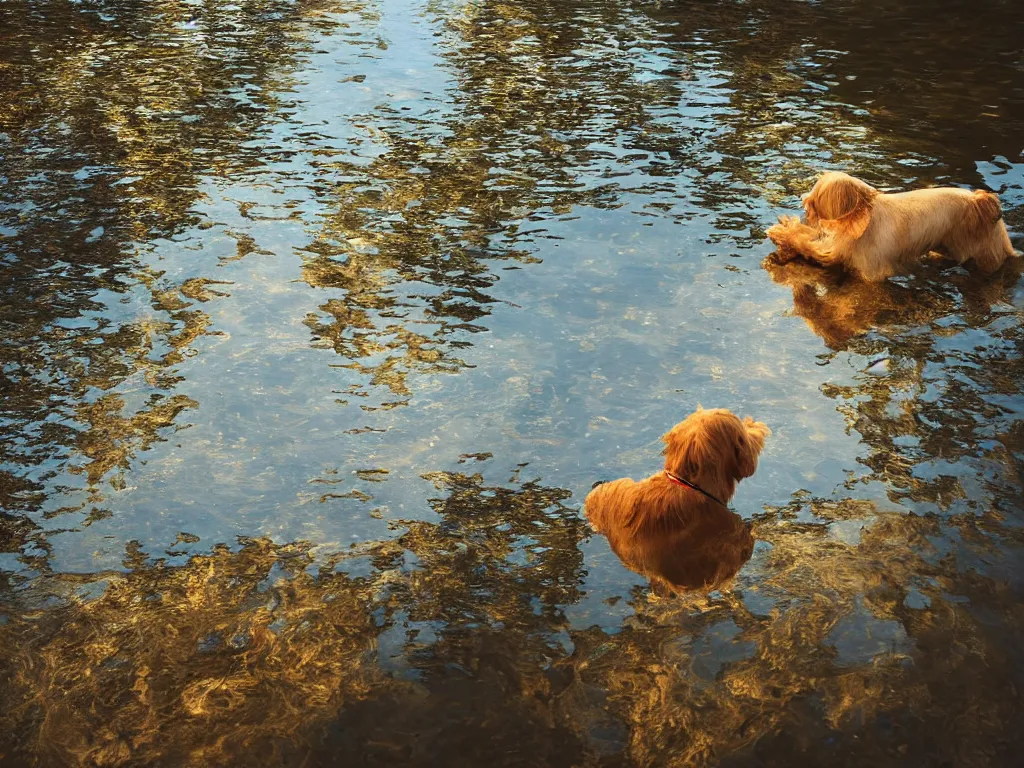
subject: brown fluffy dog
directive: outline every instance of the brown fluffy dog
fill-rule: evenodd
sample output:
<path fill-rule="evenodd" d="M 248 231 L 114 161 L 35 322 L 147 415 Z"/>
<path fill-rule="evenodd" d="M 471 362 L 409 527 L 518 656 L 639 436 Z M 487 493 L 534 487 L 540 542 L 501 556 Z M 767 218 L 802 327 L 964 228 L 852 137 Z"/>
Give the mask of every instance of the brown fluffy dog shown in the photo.
<path fill-rule="evenodd" d="M 726 506 L 740 480 L 754 474 L 765 439 L 771 432 L 765 425 L 748 417 L 742 421 L 726 409 L 699 410 L 664 434 L 665 470 L 638 482 L 626 478 L 597 485 L 586 497 L 584 510 L 594 530 L 607 536 L 611 548 L 628 567 L 650 578 L 657 592 L 665 588 L 677 591 L 713 586 L 732 577 L 752 552 L 753 541 L 747 525 Z"/>
<path fill-rule="evenodd" d="M 972 192 L 956 188 L 932 188 L 909 192 L 886 194 L 844 173 L 830 172 L 820 176 L 811 192 L 803 197 L 805 223 L 794 217 L 782 217 L 766 233 L 779 249 L 779 259 L 785 261 L 800 256 L 827 266 L 841 266 L 871 281 L 881 281 L 891 276 L 908 272 L 924 254 L 933 249 L 962 263 L 972 260 L 985 272 L 992 272 L 1015 253 L 1002 220 L 1000 202 L 995 194 L 980 190 Z"/>

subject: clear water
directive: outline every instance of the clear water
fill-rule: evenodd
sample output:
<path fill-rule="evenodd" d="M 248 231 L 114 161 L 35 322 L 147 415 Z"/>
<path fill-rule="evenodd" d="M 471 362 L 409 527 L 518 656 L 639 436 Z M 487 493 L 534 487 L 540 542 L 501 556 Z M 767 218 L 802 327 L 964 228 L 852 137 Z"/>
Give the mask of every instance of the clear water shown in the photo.
<path fill-rule="evenodd" d="M 765 230 L 824 169 L 845 169 L 885 189 L 949 183 L 998 191 L 1016 247 L 1024 224 L 1024 13 L 1016 2 L 460 2 L 96 2 L 8 0 L 0 5 L 0 506 L 0 763 L 15 765 L 1016 765 L 1021 747 L 1024 412 L 1024 290 L 1015 264 L 989 280 L 941 263 L 883 286 L 859 287 L 800 265 L 765 270 Z M 755 552 L 726 591 L 657 600 L 582 521 L 582 501 L 594 480 L 650 474 L 660 466 L 659 435 L 701 403 L 757 417 L 773 429 L 757 474 L 740 485 L 733 507 L 754 525 Z"/>

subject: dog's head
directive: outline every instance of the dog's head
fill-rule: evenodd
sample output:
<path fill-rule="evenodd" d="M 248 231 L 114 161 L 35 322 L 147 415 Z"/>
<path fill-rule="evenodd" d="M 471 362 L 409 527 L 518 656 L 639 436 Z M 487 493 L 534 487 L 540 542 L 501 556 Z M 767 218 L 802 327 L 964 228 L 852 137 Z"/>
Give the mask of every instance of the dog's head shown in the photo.
<path fill-rule="evenodd" d="M 862 181 L 841 172 L 829 172 L 822 175 L 808 194 L 803 197 L 803 205 L 807 222 L 810 226 L 817 226 L 839 237 L 854 241 L 863 235 L 870 222 L 872 202 L 880 192 Z"/>
<path fill-rule="evenodd" d="M 717 475 L 734 482 L 753 475 L 766 437 L 771 433 L 767 426 L 748 417 L 742 421 L 726 409 L 700 409 L 678 424 L 663 436 L 666 469 L 694 482 Z"/>

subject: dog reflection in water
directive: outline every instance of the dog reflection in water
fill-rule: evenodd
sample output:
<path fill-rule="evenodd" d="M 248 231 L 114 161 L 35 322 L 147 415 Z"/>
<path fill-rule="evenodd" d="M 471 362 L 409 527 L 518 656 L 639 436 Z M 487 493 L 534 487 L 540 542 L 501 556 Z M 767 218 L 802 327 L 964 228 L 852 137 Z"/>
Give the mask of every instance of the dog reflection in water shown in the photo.
<path fill-rule="evenodd" d="M 656 594 L 712 588 L 729 580 L 750 557 L 754 543 L 748 525 L 727 506 L 739 481 L 754 474 L 769 428 L 749 417 L 741 420 L 726 409 L 699 409 L 664 435 L 664 470 L 638 482 L 628 478 L 596 484 L 585 500 L 585 513 L 594 530 L 605 535 L 614 551 L 627 567 L 649 578 Z"/>
<path fill-rule="evenodd" d="M 810 329 L 834 349 L 843 349 L 848 341 L 867 332 L 889 317 L 906 316 L 908 322 L 916 309 L 921 309 L 920 297 L 908 288 L 892 283 L 869 283 L 854 276 L 832 272 L 804 261 L 782 262 L 770 256 L 763 265 L 775 283 L 791 287 L 793 294 L 794 314 L 804 319 Z"/>
<path fill-rule="evenodd" d="M 793 292 L 793 314 L 804 319 L 810 329 L 832 349 L 845 349 L 851 340 L 871 330 L 892 325 L 906 327 L 928 324 L 951 314 L 987 316 L 995 305 L 1008 301 L 1024 269 L 1021 258 L 1009 260 L 995 272 L 982 278 L 962 272 L 950 278 L 944 270 L 948 265 L 936 254 L 923 260 L 924 267 L 913 288 L 890 281 L 873 284 L 853 275 L 824 268 L 803 260 L 785 261 L 773 254 L 764 259 L 763 266 L 776 284 L 788 286 Z"/>

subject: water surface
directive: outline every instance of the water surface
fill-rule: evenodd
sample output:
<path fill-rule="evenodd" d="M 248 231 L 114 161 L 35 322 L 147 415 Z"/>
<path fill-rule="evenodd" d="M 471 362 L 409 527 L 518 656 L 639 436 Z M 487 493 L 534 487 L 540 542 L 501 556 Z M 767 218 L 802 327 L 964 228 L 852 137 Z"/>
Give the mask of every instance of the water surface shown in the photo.
<path fill-rule="evenodd" d="M 0 762 L 16 765 L 864 765 L 1012 765 L 1021 751 L 1024 413 L 1024 287 L 1016 264 L 989 279 L 944 263 L 874 288 L 835 279 L 803 265 L 766 269 L 764 229 L 827 169 L 845 169 L 886 190 L 945 184 L 998 191 L 1015 245 L 1024 246 L 1024 13 L 1015 2 L 491 2 L 10 0 L 0 5 L 0 507 Z M 741 484 L 732 506 L 754 526 L 755 550 L 728 590 L 657 600 L 584 524 L 581 502 L 595 479 L 645 475 L 660 467 L 660 434 L 701 404 L 752 415 L 774 429 L 756 475 Z"/>

